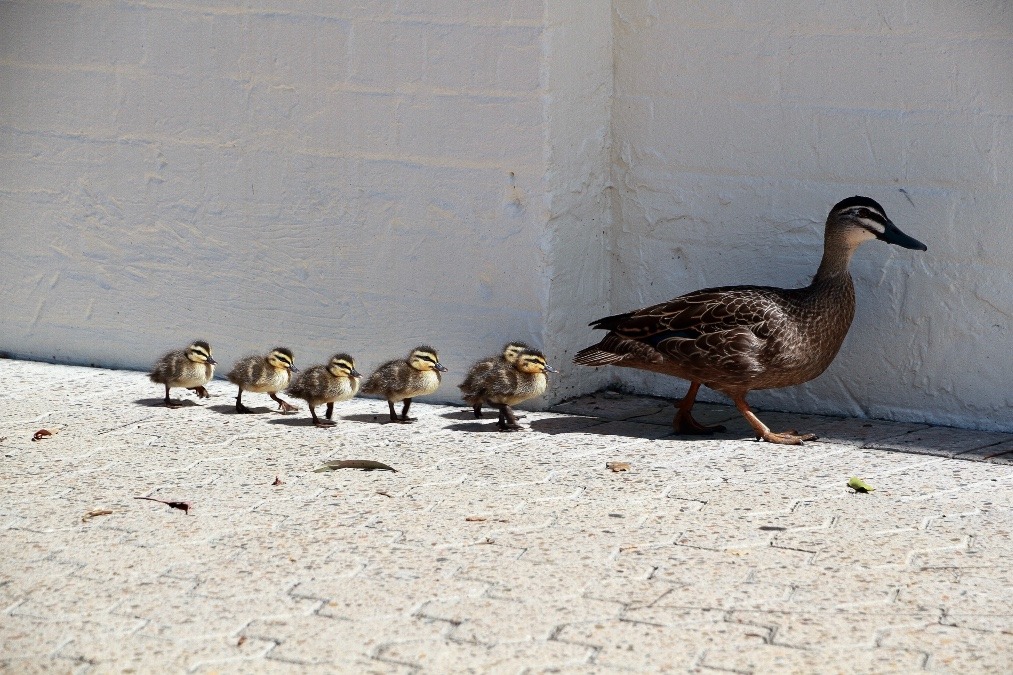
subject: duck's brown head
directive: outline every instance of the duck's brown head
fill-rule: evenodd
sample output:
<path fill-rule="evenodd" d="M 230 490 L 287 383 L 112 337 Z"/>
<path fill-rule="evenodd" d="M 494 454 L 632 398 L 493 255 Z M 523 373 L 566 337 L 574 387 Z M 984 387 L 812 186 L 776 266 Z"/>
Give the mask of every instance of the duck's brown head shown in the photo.
<path fill-rule="evenodd" d="M 922 243 L 901 231 L 887 216 L 883 207 L 873 199 L 862 196 L 855 196 L 840 201 L 832 208 L 827 221 L 827 237 L 834 235 L 842 237 L 853 249 L 867 240 L 877 239 L 908 249 L 926 251 L 927 247 Z"/>

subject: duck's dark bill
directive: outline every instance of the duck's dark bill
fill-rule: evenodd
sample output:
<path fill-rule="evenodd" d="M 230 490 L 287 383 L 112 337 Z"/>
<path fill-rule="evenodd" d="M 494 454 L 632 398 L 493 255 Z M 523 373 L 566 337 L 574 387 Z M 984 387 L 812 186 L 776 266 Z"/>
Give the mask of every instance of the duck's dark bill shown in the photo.
<path fill-rule="evenodd" d="M 880 237 L 883 241 L 900 246 L 904 248 L 923 251 L 927 251 L 926 245 L 911 237 L 903 232 L 889 221 L 885 227 L 885 231 Z"/>

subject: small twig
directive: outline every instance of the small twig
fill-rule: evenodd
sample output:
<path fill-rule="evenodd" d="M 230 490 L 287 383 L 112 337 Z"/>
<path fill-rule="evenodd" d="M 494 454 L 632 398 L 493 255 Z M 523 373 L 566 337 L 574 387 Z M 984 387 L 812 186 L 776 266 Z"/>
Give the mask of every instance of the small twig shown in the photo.
<path fill-rule="evenodd" d="M 192 507 L 191 502 L 181 501 L 170 501 L 144 496 L 138 496 L 134 499 L 148 500 L 164 504 L 172 508 L 182 510 L 188 515 L 189 511 Z"/>

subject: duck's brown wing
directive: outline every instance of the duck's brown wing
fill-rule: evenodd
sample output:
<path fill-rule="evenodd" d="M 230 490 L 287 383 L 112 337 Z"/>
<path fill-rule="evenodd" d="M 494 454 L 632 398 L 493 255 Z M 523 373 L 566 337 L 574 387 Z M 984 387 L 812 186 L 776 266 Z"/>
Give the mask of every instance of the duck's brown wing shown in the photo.
<path fill-rule="evenodd" d="M 707 370 L 729 375 L 752 375 L 764 370 L 760 358 L 773 334 L 783 336 L 795 327 L 786 312 L 781 290 L 765 287 L 742 286 L 699 290 L 660 304 L 623 314 L 603 318 L 591 323 L 592 327 L 610 331 L 601 342 L 578 353 L 575 362 L 586 365 L 622 364 L 625 360 L 642 360 L 652 364 L 672 359 L 695 370 Z"/>

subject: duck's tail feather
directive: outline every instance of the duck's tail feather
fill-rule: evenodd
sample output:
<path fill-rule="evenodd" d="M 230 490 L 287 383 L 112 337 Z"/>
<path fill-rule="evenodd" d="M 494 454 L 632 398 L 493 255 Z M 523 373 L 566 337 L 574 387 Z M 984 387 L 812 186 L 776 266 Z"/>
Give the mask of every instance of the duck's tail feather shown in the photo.
<path fill-rule="evenodd" d="M 651 346 L 640 342 L 622 337 L 614 333 L 609 333 L 599 344 L 583 349 L 574 356 L 574 363 L 582 365 L 595 366 L 614 365 L 619 364 L 628 358 L 649 363 L 661 363 L 663 359 L 662 355 Z"/>
<path fill-rule="evenodd" d="M 602 366 L 615 364 L 622 361 L 625 357 L 622 355 L 615 354 L 602 350 L 597 345 L 583 349 L 574 356 L 573 363 L 588 366 Z"/>

